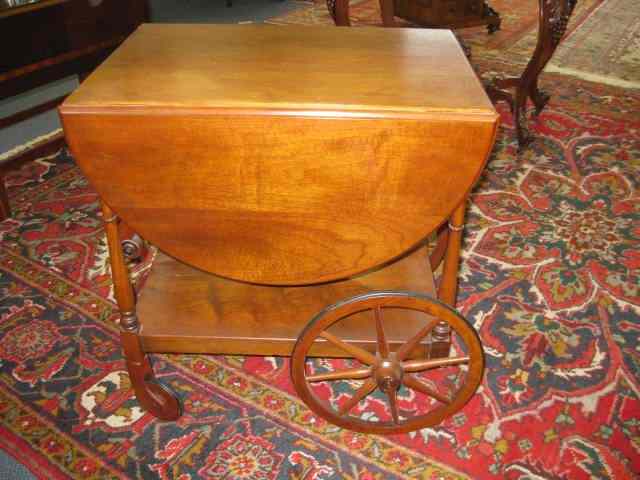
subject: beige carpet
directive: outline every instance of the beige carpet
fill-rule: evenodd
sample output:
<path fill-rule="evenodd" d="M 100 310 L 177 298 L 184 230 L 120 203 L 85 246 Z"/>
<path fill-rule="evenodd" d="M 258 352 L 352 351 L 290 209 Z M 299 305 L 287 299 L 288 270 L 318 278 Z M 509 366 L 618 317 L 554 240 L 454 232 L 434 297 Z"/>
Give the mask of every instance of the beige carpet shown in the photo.
<path fill-rule="evenodd" d="M 640 88 L 640 0 L 605 0 L 578 29 L 565 39 L 556 52 L 546 71 L 572 75 L 598 82 L 628 88 Z"/>

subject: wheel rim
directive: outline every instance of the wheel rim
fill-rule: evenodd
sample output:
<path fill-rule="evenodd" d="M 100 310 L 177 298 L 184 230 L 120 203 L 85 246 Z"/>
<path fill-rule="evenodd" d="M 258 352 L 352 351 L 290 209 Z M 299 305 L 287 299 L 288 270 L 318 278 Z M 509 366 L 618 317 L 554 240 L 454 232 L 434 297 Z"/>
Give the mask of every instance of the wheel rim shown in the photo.
<path fill-rule="evenodd" d="M 448 306 L 426 295 L 411 292 L 384 291 L 355 296 L 327 307 L 312 319 L 298 338 L 291 359 L 291 372 L 294 385 L 298 394 L 314 413 L 334 424 L 352 430 L 368 433 L 402 433 L 435 425 L 464 406 L 476 390 L 482 378 L 484 363 L 481 344 L 474 329 L 456 312 Z M 376 332 L 376 355 L 357 346 L 348 344 L 326 330 L 333 325 L 352 314 L 369 310 L 373 312 L 372 326 Z M 446 322 L 466 349 L 466 354 L 446 358 L 410 360 L 409 356 L 439 322 Z M 391 351 L 386 338 L 384 323 L 384 312 L 385 308 L 401 308 L 425 313 L 433 318 L 425 320 L 425 325 L 395 351 Z M 363 366 L 324 373 L 308 373 L 307 368 L 308 351 L 317 340 L 329 342 L 360 362 Z M 457 390 L 444 393 L 421 379 L 417 374 L 457 366 L 467 369 L 463 383 Z M 348 399 L 336 407 L 315 395 L 314 386 L 324 382 L 345 381 L 363 381 Z M 367 420 L 353 414 L 360 402 L 378 391 L 382 392 L 387 402 L 388 420 L 375 419 Z M 398 394 L 401 388 L 414 391 L 413 395 L 425 395 L 435 407 L 424 413 L 413 416 L 401 415 Z"/>

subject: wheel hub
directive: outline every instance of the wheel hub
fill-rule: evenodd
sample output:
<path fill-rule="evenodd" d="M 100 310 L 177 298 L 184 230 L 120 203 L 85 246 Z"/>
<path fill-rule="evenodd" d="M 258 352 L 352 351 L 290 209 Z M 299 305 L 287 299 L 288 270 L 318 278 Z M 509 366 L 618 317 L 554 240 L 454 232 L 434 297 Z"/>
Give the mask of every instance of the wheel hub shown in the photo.
<path fill-rule="evenodd" d="M 401 363 L 394 358 L 392 353 L 391 358 L 380 359 L 378 363 L 373 366 L 373 376 L 379 388 L 383 391 L 397 390 L 401 385 L 404 372 Z"/>

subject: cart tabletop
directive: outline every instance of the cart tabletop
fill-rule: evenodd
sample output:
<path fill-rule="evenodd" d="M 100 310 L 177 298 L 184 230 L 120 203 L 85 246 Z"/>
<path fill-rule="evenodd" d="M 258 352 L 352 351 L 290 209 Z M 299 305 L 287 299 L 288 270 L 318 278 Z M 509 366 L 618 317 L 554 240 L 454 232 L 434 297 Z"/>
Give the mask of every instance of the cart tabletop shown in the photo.
<path fill-rule="evenodd" d="M 434 30 L 232 25 L 143 25 L 63 103 L 60 110 L 66 137 L 74 157 L 102 199 L 132 229 L 170 255 L 200 269 L 226 278 L 270 285 L 305 285 L 352 277 L 388 263 L 420 245 L 463 202 L 481 172 L 494 142 L 498 117 L 451 31 Z"/>
<path fill-rule="evenodd" d="M 494 111 L 453 34 L 449 30 L 367 28 L 347 29 L 320 27 L 249 25 L 178 25 L 144 24 L 66 101 L 66 108 L 124 106 L 288 110 L 356 112 L 401 112 L 417 114 L 435 111 L 456 111 L 493 115 Z"/>

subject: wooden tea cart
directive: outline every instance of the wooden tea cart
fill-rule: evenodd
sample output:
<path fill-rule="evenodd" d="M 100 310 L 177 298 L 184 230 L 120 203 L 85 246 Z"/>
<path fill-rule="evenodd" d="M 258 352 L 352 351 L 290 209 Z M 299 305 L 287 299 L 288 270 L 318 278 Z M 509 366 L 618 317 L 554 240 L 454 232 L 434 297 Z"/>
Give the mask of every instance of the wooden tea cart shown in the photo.
<path fill-rule="evenodd" d="M 365 432 L 398 433 L 433 425 L 463 406 L 478 386 L 483 370 L 482 348 L 475 332 L 454 309 L 459 254 L 466 199 L 492 148 L 498 118 L 451 31 L 432 30 L 273 26 L 142 25 L 60 108 L 65 133 L 74 156 L 102 199 L 125 356 L 135 393 L 143 407 L 161 419 L 174 420 L 181 414 L 177 397 L 155 379 L 147 353 L 171 352 L 291 356 L 291 375 L 298 394 L 314 412 L 339 426 Z M 140 237 L 160 249 L 145 287 L 136 293 L 131 285 L 123 251 L 133 252 Z M 338 382 L 352 392 L 337 403 L 326 401 L 317 389 Z M 368 395 L 383 399 L 388 407 L 374 417 L 361 414 Z M 425 412 L 407 411 L 400 406 L 406 394 L 424 399 Z M 455 383 L 447 373 L 442 385 L 428 376 L 444 369 L 456 369 Z M 319 358 L 351 357 L 337 369 Z M 431 272 L 444 260 L 438 289 Z M 427 244 L 434 231 L 439 234 L 435 249 Z"/>

